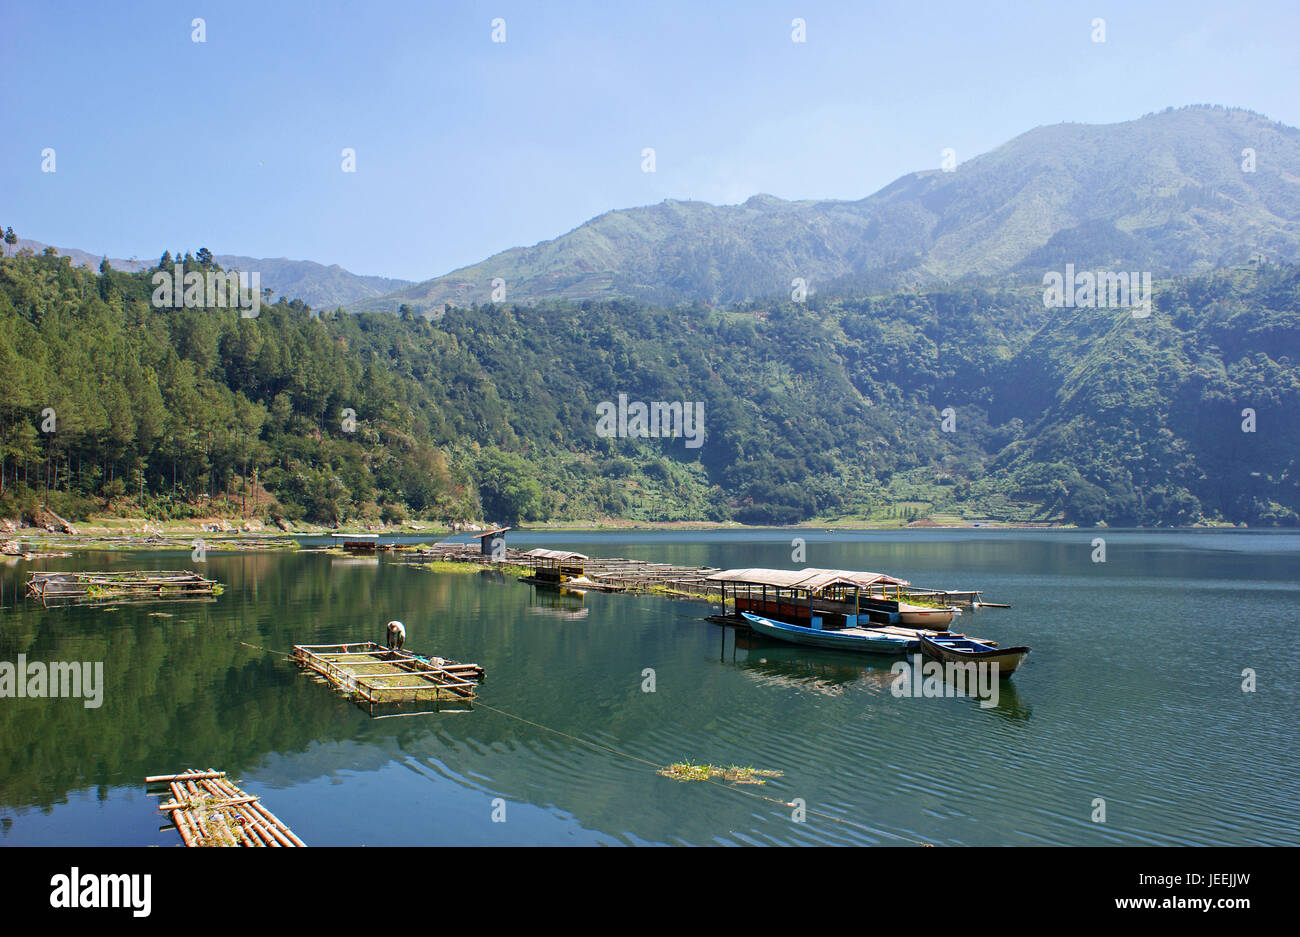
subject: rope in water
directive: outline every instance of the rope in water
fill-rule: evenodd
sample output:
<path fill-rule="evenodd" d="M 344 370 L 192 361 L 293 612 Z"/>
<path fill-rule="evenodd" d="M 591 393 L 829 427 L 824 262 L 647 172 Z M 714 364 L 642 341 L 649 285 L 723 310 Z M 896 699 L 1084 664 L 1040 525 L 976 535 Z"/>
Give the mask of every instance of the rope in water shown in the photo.
<path fill-rule="evenodd" d="M 591 740 L 576 736 L 490 705 L 475 697 L 473 706 L 482 708 L 580 744 L 636 762 L 659 771 L 663 767 L 642 757 Z M 871 834 L 891 837 L 920 846 L 927 847 L 933 844 L 888 831 L 874 828 L 861 823 L 811 808 L 804 804 L 805 814 L 853 827 Z M 712 778 L 704 778 L 704 782 L 721 789 L 783 807 L 798 807 L 795 803 L 782 800 L 719 782 Z M 240 641 L 243 646 L 279 656 L 287 660 L 294 660 L 293 655 Z"/>

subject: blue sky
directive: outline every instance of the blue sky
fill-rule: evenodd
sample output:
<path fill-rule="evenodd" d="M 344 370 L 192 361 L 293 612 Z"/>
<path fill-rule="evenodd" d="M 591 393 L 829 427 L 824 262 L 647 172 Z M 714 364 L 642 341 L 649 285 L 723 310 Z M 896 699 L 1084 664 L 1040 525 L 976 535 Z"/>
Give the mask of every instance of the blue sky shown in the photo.
<path fill-rule="evenodd" d="M 677 198 L 732 204 L 762 191 L 786 198 L 862 198 L 909 171 L 937 166 L 945 146 L 965 160 L 1036 126 L 1067 121 L 1110 123 L 1177 105 L 1209 103 L 1246 107 L 1293 126 L 1300 125 L 1300 4 L 1054 2 L 994 3 L 824 3 L 804 1 L 719 3 L 329 2 L 78 3 L 0 0 L 0 55 L 5 63 L 0 144 L 0 221 L 23 237 L 120 257 L 156 258 L 165 248 L 313 260 L 364 273 L 424 280 L 514 246 L 550 239 L 605 211 Z M 41 172 L 41 151 L 55 148 L 56 173 Z M 641 171 L 644 147 L 656 149 L 656 173 Z M 206 21 L 206 43 L 191 41 L 193 17 Z M 345 146 L 356 149 L 356 173 L 341 171 Z M 1106 43 L 1091 41 L 1093 19 L 1106 20 Z M 806 21 L 806 43 L 790 39 L 795 17 Z M 506 20 L 505 43 L 492 42 L 492 20 Z"/>

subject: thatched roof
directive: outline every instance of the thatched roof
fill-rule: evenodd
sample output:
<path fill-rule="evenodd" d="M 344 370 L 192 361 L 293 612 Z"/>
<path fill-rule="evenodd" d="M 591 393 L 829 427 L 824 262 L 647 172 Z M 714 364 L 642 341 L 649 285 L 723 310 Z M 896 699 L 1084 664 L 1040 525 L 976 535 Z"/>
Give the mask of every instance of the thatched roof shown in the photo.
<path fill-rule="evenodd" d="M 524 553 L 523 556 L 529 556 L 541 559 L 551 559 L 559 561 L 574 559 L 578 559 L 585 560 L 589 558 L 585 555 L 574 552 L 559 551 L 540 548 L 535 548 Z"/>
<path fill-rule="evenodd" d="M 807 568 L 798 571 L 761 568 L 746 568 L 719 571 L 707 577 L 710 581 L 774 587 L 784 589 L 819 591 L 834 585 L 843 585 L 861 588 L 866 588 L 872 585 L 909 585 L 908 581 L 880 573 L 860 571 Z"/>

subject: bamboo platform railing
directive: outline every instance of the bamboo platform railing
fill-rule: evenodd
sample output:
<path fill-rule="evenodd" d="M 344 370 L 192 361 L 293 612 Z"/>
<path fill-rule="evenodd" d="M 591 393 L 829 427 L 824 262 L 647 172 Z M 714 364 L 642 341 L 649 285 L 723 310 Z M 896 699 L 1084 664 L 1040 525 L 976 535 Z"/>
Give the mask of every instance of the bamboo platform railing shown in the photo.
<path fill-rule="evenodd" d="M 178 774 L 153 776 L 145 778 L 146 786 L 166 785 L 165 790 L 150 793 L 171 794 L 171 800 L 160 804 L 159 809 L 170 816 L 173 828 L 178 832 L 185 846 L 303 847 L 307 845 L 272 813 L 260 804 L 260 797 L 249 795 L 227 780 L 225 772 L 192 770 Z"/>
<path fill-rule="evenodd" d="M 415 701 L 474 701 L 478 684 L 484 677 L 483 668 L 476 664 L 466 664 L 439 658 L 428 658 L 405 651 L 395 651 L 373 642 L 366 641 L 339 645 L 294 646 L 292 658 L 301 668 L 313 672 L 330 685 L 354 698 L 369 704 L 401 703 Z"/>

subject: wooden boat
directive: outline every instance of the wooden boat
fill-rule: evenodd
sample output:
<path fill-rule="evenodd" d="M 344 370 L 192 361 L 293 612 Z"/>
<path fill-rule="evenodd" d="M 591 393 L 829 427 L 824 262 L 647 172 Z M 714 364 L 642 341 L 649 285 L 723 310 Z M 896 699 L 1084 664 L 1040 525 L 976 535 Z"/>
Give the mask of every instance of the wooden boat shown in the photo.
<path fill-rule="evenodd" d="M 755 631 L 765 636 L 800 645 L 892 655 L 904 655 L 911 651 L 920 650 L 919 638 L 858 627 L 848 627 L 836 629 L 825 629 L 787 623 L 742 612 L 742 616 Z"/>
<path fill-rule="evenodd" d="M 946 631 L 958 611 L 954 606 L 924 606 L 910 603 L 898 597 L 891 597 L 877 593 L 859 596 L 858 604 L 865 615 L 874 622 L 897 624 L 908 627 L 929 629 L 937 631 Z"/>
<path fill-rule="evenodd" d="M 959 636 L 917 634 L 922 651 L 928 656 L 944 662 L 967 663 L 997 663 L 999 678 L 1008 678 L 1016 671 L 1030 650 L 1028 646 L 998 647 L 995 643 Z"/>
<path fill-rule="evenodd" d="M 952 621 L 957 609 L 951 607 L 937 608 L 919 606 L 900 601 L 898 607 L 899 623 L 906 626 L 941 631 L 946 630 Z"/>

